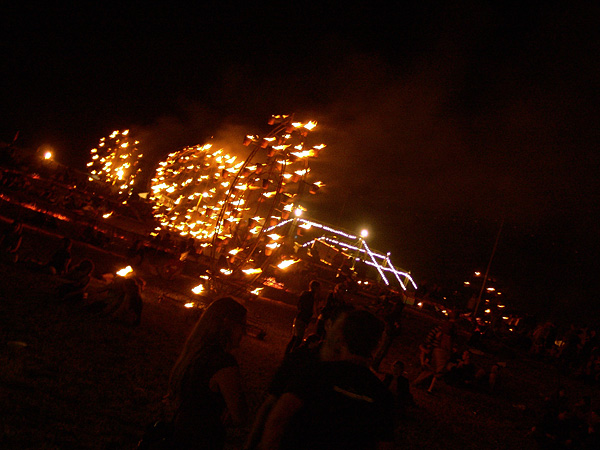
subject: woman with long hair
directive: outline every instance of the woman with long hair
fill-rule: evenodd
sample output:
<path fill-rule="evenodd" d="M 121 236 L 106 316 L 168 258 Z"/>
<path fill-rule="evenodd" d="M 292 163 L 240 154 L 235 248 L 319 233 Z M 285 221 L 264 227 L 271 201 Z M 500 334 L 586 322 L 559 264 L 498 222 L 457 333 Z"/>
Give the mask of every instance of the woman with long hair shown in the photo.
<path fill-rule="evenodd" d="M 223 449 L 225 440 L 227 425 L 239 426 L 246 422 L 247 410 L 245 397 L 241 387 L 241 378 L 237 362 L 231 352 L 238 347 L 245 332 L 247 309 L 230 297 L 224 297 L 216 300 L 208 306 L 187 339 L 182 352 L 174 366 L 169 380 L 168 405 L 173 417 L 174 432 L 173 439 L 173 449 Z"/>

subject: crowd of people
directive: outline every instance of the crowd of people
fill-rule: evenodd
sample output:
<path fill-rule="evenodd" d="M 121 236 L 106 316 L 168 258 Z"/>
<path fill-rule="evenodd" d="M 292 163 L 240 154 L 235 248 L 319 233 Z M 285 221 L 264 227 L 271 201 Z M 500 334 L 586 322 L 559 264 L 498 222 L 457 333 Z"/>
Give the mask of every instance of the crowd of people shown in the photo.
<path fill-rule="evenodd" d="M 73 261 L 73 239 L 66 237 L 61 238 L 47 259 L 22 255 L 21 246 L 23 239 L 23 225 L 18 219 L 3 225 L 4 230 L 0 234 L 0 259 L 6 263 L 13 264 L 19 263 L 22 267 L 33 272 L 42 273 L 55 277 L 57 288 L 55 295 L 57 303 L 67 305 L 80 311 L 95 314 L 105 315 L 130 326 L 137 326 L 141 323 L 143 305 L 142 292 L 145 283 L 142 278 L 136 276 L 126 277 L 116 276 L 112 274 L 95 274 L 95 263 L 89 258 L 81 259 L 76 265 Z"/>
<path fill-rule="evenodd" d="M 561 332 L 555 323 L 548 321 L 538 325 L 532 332 L 530 353 L 535 357 L 549 361 L 555 364 L 565 373 L 572 373 L 579 377 L 586 382 L 596 384 L 600 382 L 600 341 L 597 329 L 587 326 L 579 326 L 572 324 Z"/>
<path fill-rule="evenodd" d="M 540 448 L 549 450 L 560 449 L 595 449 L 600 448 L 600 441 L 597 430 L 600 425 L 600 417 L 593 407 L 589 396 L 574 400 L 570 396 L 565 386 L 559 386 L 555 392 L 545 398 L 539 422 L 530 430 L 530 435 L 537 443 Z"/>
<path fill-rule="evenodd" d="M 411 382 L 405 375 L 403 360 L 392 361 L 390 373 L 380 373 L 380 366 L 402 330 L 404 303 L 401 296 L 389 291 L 380 298 L 378 310 L 374 313 L 349 301 L 354 283 L 343 272 L 329 293 L 324 284 L 314 279 L 300 295 L 291 333 L 281 364 L 268 386 L 264 401 L 257 411 L 244 447 L 249 450 L 284 449 L 393 448 L 395 428 L 417 405 L 410 390 L 424 386 L 428 393 L 439 391 L 441 385 L 494 392 L 501 376 L 501 364 L 494 363 L 486 367 L 474 363 L 471 349 L 457 345 L 457 321 L 453 314 L 430 331 L 419 348 L 421 371 Z M 138 448 L 220 449 L 224 447 L 227 427 L 246 425 L 249 415 L 240 372 L 233 350 L 238 349 L 246 327 L 247 309 L 233 298 L 223 297 L 212 302 L 205 310 L 189 336 L 173 369 L 166 390 L 162 428 L 150 427 Z M 28 262 L 28 267 L 59 279 L 57 297 L 60 302 L 90 314 L 101 314 L 131 326 L 138 326 L 142 319 L 144 282 L 141 278 L 113 276 L 99 285 L 93 284 L 95 265 L 90 258 L 73 265 L 73 240 L 64 236 L 48 260 Z M 597 448 L 598 417 L 588 397 L 572 403 L 563 388 L 547 401 L 538 425 L 530 433 L 543 448 Z M 590 383 L 599 383 L 600 353 L 596 330 L 572 326 L 560 336 L 554 324 L 548 322 L 538 326 L 531 334 L 531 355 L 554 359 L 563 370 L 574 373 Z M 4 262 L 19 262 L 24 225 L 16 220 L 6 226 L 0 238 L 0 254 Z M 131 262 L 141 265 L 148 256 L 151 242 L 135 241 L 124 256 Z M 175 261 L 182 261 L 196 250 L 191 242 L 171 242 L 167 239 L 159 246 L 172 248 L 179 256 Z M 18 183 L 13 178 L 4 176 L 3 183 Z M 177 263 L 174 274 L 181 266 Z"/>
<path fill-rule="evenodd" d="M 320 449 L 343 448 L 348 449 L 393 448 L 396 412 L 395 401 L 403 401 L 402 395 L 394 396 L 388 386 L 393 385 L 393 391 L 403 390 L 397 374 L 386 386 L 370 367 L 372 356 L 380 340 L 384 323 L 369 311 L 352 307 L 349 303 L 340 303 L 324 321 L 324 337 L 312 334 L 288 352 L 269 386 L 267 396 L 256 416 L 244 449 Z M 216 300 L 207 308 L 189 337 L 173 369 L 165 402 L 165 417 L 170 426 L 162 428 L 169 431 L 158 436 L 149 431 L 138 448 L 149 448 L 158 441 L 167 448 L 182 449 L 223 449 L 226 425 L 240 425 L 247 416 L 246 402 L 240 387 L 240 374 L 231 350 L 237 347 L 242 336 L 246 317 L 246 309 L 233 299 L 226 297 Z M 314 282 L 309 291 L 314 293 L 317 288 Z"/>

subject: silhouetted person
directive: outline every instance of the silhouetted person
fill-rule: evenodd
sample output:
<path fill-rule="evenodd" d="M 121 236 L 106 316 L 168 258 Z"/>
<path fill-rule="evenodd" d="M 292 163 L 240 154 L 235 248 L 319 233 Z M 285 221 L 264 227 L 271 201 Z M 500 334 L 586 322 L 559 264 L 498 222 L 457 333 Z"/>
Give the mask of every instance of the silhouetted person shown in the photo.
<path fill-rule="evenodd" d="M 335 309 L 346 303 L 345 298 L 347 288 L 346 284 L 342 282 L 335 285 L 333 290 L 327 297 L 325 304 L 321 310 L 317 320 L 317 335 L 322 338 L 323 338 L 325 331 L 324 326 L 327 320 L 329 320 L 332 313 Z"/>
<path fill-rule="evenodd" d="M 91 260 L 85 259 L 69 271 L 65 276 L 65 281 L 59 288 L 59 298 L 64 301 L 73 302 L 77 302 L 83 300 L 85 292 L 91 280 L 94 264 Z"/>
<path fill-rule="evenodd" d="M 71 260 L 71 253 L 72 243 L 71 239 L 67 238 L 63 238 L 61 242 L 61 247 L 51 256 L 50 260 L 46 266 L 51 274 L 58 275 L 63 275 L 67 273 Z"/>
<path fill-rule="evenodd" d="M 392 373 L 385 376 L 383 382 L 386 387 L 390 390 L 393 396 L 397 419 L 406 417 L 406 412 L 408 407 L 415 407 L 416 404 L 410 390 L 410 383 L 408 379 L 404 374 L 405 365 L 402 361 L 398 360 L 392 364 Z"/>
<path fill-rule="evenodd" d="M 451 316 L 450 320 L 432 329 L 427 336 L 423 347 L 425 351 L 429 351 L 431 356 L 429 368 L 427 365 L 412 383 L 416 386 L 430 377 L 433 376 L 427 392 L 432 393 L 435 385 L 444 375 L 448 363 L 452 354 L 453 343 L 456 335 L 456 328 L 454 316 Z"/>
<path fill-rule="evenodd" d="M 297 306 L 298 312 L 294 320 L 292 333 L 293 335 L 285 350 L 286 354 L 294 350 L 303 340 L 305 332 L 309 325 L 313 317 L 315 306 L 320 290 L 320 283 L 315 280 L 310 282 L 308 291 L 303 291 L 299 298 Z"/>
<path fill-rule="evenodd" d="M 7 256 L 9 260 L 13 262 L 17 262 L 18 258 L 18 251 L 20 247 L 22 240 L 22 223 L 16 220 L 15 219 L 6 232 L 0 237 L 0 251 Z"/>
<path fill-rule="evenodd" d="M 312 365 L 297 375 L 288 385 L 285 392 L 278 400 L 268 417 L 259 449 L 264 450 L 288 449 L 309 450 L 393 448 L 394 433 L 393 400 L 389 391 L 369 368 L 372 353 L 379 341 L 383 328 L 383 323 L 368 311 L 358 310 L 351 312 L 330 331 L 328 340 L 332 339 L 336 346 L 330 359 Z"/>
<path fill-rule="evenodd" d="M 184 348 L 171 373 L 169 382 L 168 405 L 174 419 L 173 449 L 223 449 L 228 425 L 240 426 L 245 422 L 247 413 L 245 397 L 241 388 L 241 378 L 237 362 L 231 351 L 238 348 L 246 326 L 246 308 L 231 298 L 225 297 L 214 301 L 204 312 L 186 341 Z"/>
<path fill-rule="evenodd" d="M 288 384 L 293 377 L 310 365 L 322 360 L 334 360 L 338 347 L 336 339 L 339 334 L 329 332 L 333 329 L 339 329 L 339 325 L 354 308 L 350 305 L 344 304 L 333 311 L 329 318 L 324 325 L 325 333 L 325 338 L 321 339 L 317 334 L 311 334 L 298 346 L 291 352 L 286 354 L 281 364 L 274 375 L 267 389 L 267 396 L 257 411 L 253 425 L 246 442 L 244 449 L 249 450 L 255 450 L 262 436 L 267 417 L 280 396 L 284 393 Z"/>
<path fill-rule="evenodd" d="M 393 343 L 394 339 L 400 334 L 401 328 L 401 320 L 404 307 L 404 303 L 402 297 L 399 295 L 390 294 L 385 296 L 384 301 L 385 303 L 383 313 L 383 318 L 385 326 L 382 341 L 376 354 L 373 361 L 373 369 L 378 371 L 382 360 L 384 359 Z"/>

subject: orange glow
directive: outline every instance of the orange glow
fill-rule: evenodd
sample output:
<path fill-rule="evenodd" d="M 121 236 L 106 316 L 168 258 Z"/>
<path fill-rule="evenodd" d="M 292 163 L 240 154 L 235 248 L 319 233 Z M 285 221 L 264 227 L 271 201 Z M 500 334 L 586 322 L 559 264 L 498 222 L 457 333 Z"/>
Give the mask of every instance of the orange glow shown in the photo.
<path fill-rule="evenodd" d="M 286 269 L 291 266 L 295 264 L 301 260 L 285 260 L 276 266 L 280 269 Z"/>
<path fill-rule="evenodd" d="M 200 284 L 190 290 L 197 295 L 203 292 L 204 291 L 204 287 L 203 284 Z"/>
<path fill-rule="evenodd" d="M 126 267 L 116 272 L 117 275 L 123 277 L 125 277 L 131 273 L 133 273 L 133 270 L 131 266 L 126 266 Z"/>

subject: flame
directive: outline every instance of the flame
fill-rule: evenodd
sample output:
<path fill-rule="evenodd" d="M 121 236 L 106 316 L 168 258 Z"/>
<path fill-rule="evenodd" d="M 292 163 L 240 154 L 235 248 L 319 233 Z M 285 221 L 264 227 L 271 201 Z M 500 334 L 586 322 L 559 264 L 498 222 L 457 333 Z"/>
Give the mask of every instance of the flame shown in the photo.
<path fill-rule="evenodd" d="M 245 269 L 241 271 L 247 275 L 252 275 L 262 273 L 262 269 L 258 268 L 252 268 L 248 269 Z"/>
<path fill-rule="evenodd" d="M 265 288 L 257 288 L 249 292 L 252 294 L 255 295 L 260 295 L 260 292 Z"/>
<path fill-rule="evenodd" d="M 117 275 L 122 277 L 126 277 L 129 274 L 133 272 L 133 270 L 131 266 L 126 266 L 126 267 L 116 272 Z"/>
<path fill-rule="evenodd" d="M 191 302 L 187 303 L 184 306 L 187 308 L 191 308 L 195 306 L 195 303 Z"/>
<path fill-rule="evenodd" d="M 102 217 L 104 218 L 108 218 L 112 216 L 113 212 L 111 210 L 111 212 L 103 214 Z"/>
<path fill-rule="evenodd" d="M 203 284 L 200 284 L 190 290 L 193 292 L 193 293 L 198 295 L 199 294 L 204 291 L 204 287 Z"/>
<path fill-rule="evenodd" d="M 285 269 L 295 264 L 301 260 L 297 259 L 299 260 L 295 260 L 291 259 L 292 260 L 285 260 L 280 263 L 277 267 L 280 269 Z"/>
<path fill-rule="evenodd" d="M 231 238 L 237 248 L 224 250 L 231 256 L 243 252 L 249 255 L 255 250 L 264 249 L 265 243 L 257 241 L 267 226 L 274 225 L 269 218 L 274 211 L 294 211 L 290 201 L 300 192 L 300 178 L 308 178 L 311 174 L 305 158 L 318 156 L 318 151 L 326 145 L 310 147 L 306 139 L 308 132 L 316 126 L 316 121 L 292 122 L 292 116 L 273 116 L 270 126 L 278 124 L 267 136 L 245 135 L 244 145 L 252 144 L 268 149 L 266 153 L 258 153 L 255 160 L 236 162 L 240 156 L 228 152 L 226 148 L 215 149 L 209 144 L 186 147 L 179 151 L 169 153 L 156 167 L 156 171 L 151 180 L 149 198 L 153 203 L 152 212 L 161 229 L 202 241 L 202 247 L 210 246 L 216 235 L 220 238 Z M 134 158 L 122 159 L 110 156 L 110 152 L 97 152 L 105 142 L 107 147 L 120 149 L 123 154 L 132 152 L 135 142 L 116 130 L 110 139 L 102 140 L 95 150 L 104 160 L 101 166 L 91 168 L 122 177 L 117 185 L 129 186 L 128 173 L 136 168 Z M 277 244 L 269 243 L 269 249 L 278 248 Z M 238 265 L 245 258 L 239 258 L 234 261 Z M 304 181 L 312 186 L 311 180 Z"/>
<path fill-rule="evenodd" d="M 135 178 L 140 171 L 139 163 L 142 155 L 137 146 L 140 142 L 129 137 L 129 130 L 126 130 L 121 133 L 117 130 L 110 135 L 109 140 L 102 138 L 97 147 L 90 150 L 91 160 L 86 166 L 91 168 L 91 174 L 97 175 L 102 181 L 113 185 L 117 185 L 124 191 L 131 194 Z M 98 149 L 101 149 L 100 155 Z"/>

